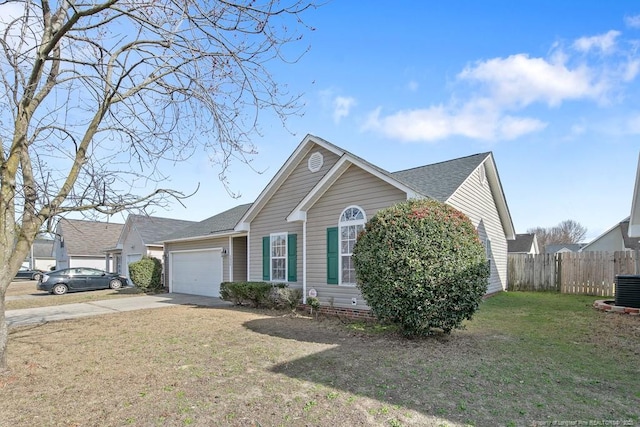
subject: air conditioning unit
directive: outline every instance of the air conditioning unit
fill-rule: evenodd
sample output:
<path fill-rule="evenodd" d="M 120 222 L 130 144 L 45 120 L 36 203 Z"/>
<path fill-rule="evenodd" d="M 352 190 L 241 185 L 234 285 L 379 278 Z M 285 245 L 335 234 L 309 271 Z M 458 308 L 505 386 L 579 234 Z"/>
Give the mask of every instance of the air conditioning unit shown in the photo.
<path fill-rule="evenodd" d="M 640 308 L 640 275 L 617 275 L 615 281 L 616 285 L 615 294 L 615 305 L 620 306 L 636 308 Z"/>

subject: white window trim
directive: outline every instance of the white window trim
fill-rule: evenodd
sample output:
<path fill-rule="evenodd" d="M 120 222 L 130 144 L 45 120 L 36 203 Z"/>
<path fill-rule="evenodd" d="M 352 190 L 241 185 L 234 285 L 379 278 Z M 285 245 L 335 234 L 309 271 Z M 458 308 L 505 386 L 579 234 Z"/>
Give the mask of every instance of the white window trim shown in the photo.
<path fill-rule="evenodd" d="M 366 213 L 364 209 L 359 206 L 355 205 L 350 205 L 342 211 L 339 217 L 338 222 L 338 255 L 339 259 L 338 266 L 338 285 L 348 287 L 355 287 L 357 283 L 343 283 L 343 268 L 342 237 L 342 227 L 350 225 L 363 225 L 363 228 L 366 221 Z M 356 208 L 363 214 L 363 220 L 349 221 L 342 221 L 342 217 L 347 210 Z"/>
<path fill-rule="evenodd" d="M 270 233 L 269 258 L 269 262 L 270 268 L 269 273 L 270 281 L 275 282 L 287 282 L 288 274 L 288 232 L 281 232 L 279 233 Z M 273 279 L 273 259 L 284 259 L 285 268 L 284 275 L 284 279 Z M 273 257 L 272 252 L 273 245 L 274 239 L 280 236 L 284 236 L 284 257 Z"/>
<path fill-rule="evenodd" d="M 483 245 L 485 249 L 485 253 L 487 261 L 489 261 L 489 266 L 491 267 L 493 259 L 492 255 L 491 240 L 489 237 L 486 237 L 483 242 Z"/>

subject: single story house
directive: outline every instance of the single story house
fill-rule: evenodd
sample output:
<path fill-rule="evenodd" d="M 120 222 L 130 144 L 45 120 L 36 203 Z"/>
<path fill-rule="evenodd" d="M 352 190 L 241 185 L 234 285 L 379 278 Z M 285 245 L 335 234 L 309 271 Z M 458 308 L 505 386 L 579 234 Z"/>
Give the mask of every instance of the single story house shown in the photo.
<path fill-rule="evenodd" d="M 623 220 L 606 231 L 587 244 L 582 247 L 581 251 L 606 251 L 610 252 L 621 251 L 630 251 L 640 249 L 640 243 L 638 238 L 630 238 L 629 233 L 630 217 L 628 217 Z"/>
<path fill-rule="evenodd" d="M 492 153 L 488 152 L 391 173 L 339 147 L 313 135 L 307 135 L 252 204 L 241 206 L 211 218 L 212 222 L 222 221 L 221 215 L 230 221 L 226 224 L 199 228 L 192 233 L 165 239 L 165 270 L 170 292 L 182 292 L 218 296 L 220 281 L 252 280 L 285 283 L 292 287 L 302 288 L 305 298 L 312 289 L 322 305 L 353 310 L 369 310 L 356 285 L 351 253 L 357 233 L 378 210 L 411 198 L 433 198 L 453 206 L 467 215 L 476 227 L 492 264 L 487 294 L 505 290 L 507 283 L 507 240 L 516 238 L 514 228 Z"/>
<path fill-rule="evenodd" d="M 143 215 L 129 214 L 121 231 L 115 246 L 103 249 L 114 261 L 114 271 L 126 277 L 129 277 L 128 265 L 139 260 L 144 256 L 154 257 L 163 260 L 163 248 L 162 239 L 166 236 L 195 223 L 194 221 L 181 220 Z"/>
<path fill-rule="evenodd" d="M 115 270 L 115 260 L 110 254 L 105 252 L 105 248 L 114 247 L 122 231 L 123 224 L 61 218 L 56 226 L 53 251 L 57 269 L 79 267 L 89 267 L 111 271 Z"/>
<path fill-rule="evenodd" d="M 526 233 L 522 234 L 516 234 L 515 240 L 508 240 L 508 254 L 538 254 L 540 253 L 536 235 L 535 233 Z"/>

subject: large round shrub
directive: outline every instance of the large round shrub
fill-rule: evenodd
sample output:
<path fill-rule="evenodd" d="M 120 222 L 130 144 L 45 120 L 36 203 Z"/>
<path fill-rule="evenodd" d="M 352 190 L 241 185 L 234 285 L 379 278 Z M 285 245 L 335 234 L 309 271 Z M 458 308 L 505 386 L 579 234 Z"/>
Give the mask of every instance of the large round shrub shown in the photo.
<path fill-rule="evenodd" d="M 137 286 L 143 289 L 150 290 L 157 290 L 162 288 L 162 265 L 160 259 L 145 256 L 140 260 L 129 264 L 128 267 L 131 281 Z"/>
<path fill-rule="evenodd" d="M 405 335 L 427 335 L 436 327 L 448 334 L 452 329 L 461 327 L 463 321 L 470 318 L 476 310 L 488 286 L 489 269 L 484 248 L 472 223 L 464 214 L 449 206 L 433 200 L 410 200 L 380 211 L 367 223 L 354 248 L 353 258 L 358 286 L 369 307 L 379 320 L 396 324 Z"/>

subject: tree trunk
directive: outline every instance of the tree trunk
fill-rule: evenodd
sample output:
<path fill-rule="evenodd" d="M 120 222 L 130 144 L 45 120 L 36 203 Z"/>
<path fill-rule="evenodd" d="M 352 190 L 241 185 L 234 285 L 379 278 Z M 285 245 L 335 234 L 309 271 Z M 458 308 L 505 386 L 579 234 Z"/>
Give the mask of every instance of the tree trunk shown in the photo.
<path fill-rule="evenodd" d="M 8 286 L 4 284 L 4 283 L 0 283 L 0 374 L 6 372 L 8 368 L 7 361 L 7 356 L 6 352 L 8 339 L 8 328 L 6 323 L 5 310 L 5 300 L 6 290 Z M 3 282 L 7 279 L 2 279 Z"/>

